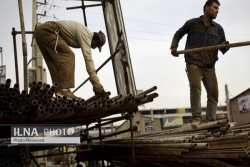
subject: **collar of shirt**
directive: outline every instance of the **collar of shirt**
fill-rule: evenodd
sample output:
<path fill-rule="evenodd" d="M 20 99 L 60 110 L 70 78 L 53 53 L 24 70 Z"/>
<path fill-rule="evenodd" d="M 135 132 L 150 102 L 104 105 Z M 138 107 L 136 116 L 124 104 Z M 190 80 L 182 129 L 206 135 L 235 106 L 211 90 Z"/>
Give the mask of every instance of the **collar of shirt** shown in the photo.
<path fill-rule="evenodd" d="M 200 21 L 204 23 L 204 15 L 202 15 L 199 17 Z M 211 25 L 215 26 L 215 23 L 212 19 Z"/>

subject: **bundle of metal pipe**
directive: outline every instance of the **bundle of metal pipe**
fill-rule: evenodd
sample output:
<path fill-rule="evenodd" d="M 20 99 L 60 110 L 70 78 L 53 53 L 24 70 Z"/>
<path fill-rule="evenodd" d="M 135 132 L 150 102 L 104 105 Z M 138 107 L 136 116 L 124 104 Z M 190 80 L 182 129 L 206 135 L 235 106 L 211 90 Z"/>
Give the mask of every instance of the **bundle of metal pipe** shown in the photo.
<path fill-rule="evenodd" d="M 120 113 L 124 114 L 128 112 L 132 113 L 137 111 L 139 105 L 153 101 L 154 98 L 158 97 L 158 93 L 147 94 L 157 89 L 157 87 L 153 87 L 144 94 L 136 95 L 129 94 L 127 95 L 118 95 L 110 98 L 111 93 L 106 91 L 106 94 L 101 96 L 99 95 L 95 95 L 86 100 L 84 100 L 81 102 L 76 102 L 68 101 L 63 99 L 59 99 L 61 104 L 65 102 L 65 106 L 70 108 L 63 109 L 63 111 L 60 107 L 58 112 L 53 114 L 53 116 L 48 116 L 43 119 L 42 118 L 42 122 L 51 123 L 70 123 L 89 124 L 95 122 L 99 119 L 116 114 Z M 64 119 L 69 118 L 71 119 Z M 36 121 L 39 122 L 39 120 Z M 59 100 L 54 100 L 57 101 Z"/>
<path fill-rule="evenodd" d="M 11 166 L 16 167 L 20 167 L 24 165 L 26 160 L 25 157 L 25 149 L 26 148 L 18 146 L 20 147 L 0 147 L 0 166 L 3 167 L 7 167 Z"/>
<path fill-rule="evenodd" d="M 136 160 L 136 166 L 152 166 L 156 163 L 163 166 L 180 166 L 189 164 L 195 166 L 241 166 L 239 167 L 249 166 L 249 162 L 248 158 L 250 154 L 250 131 L 249 129 L 250 125 L 246 125 L 241 127 L 230 127 L 227 120 L 216 121 L 202 124 L 196 128 L 192 128 L 190 124 L 184 125 L 181 127 L 148 134 L 134 136 L 134 138 L 129 137 L 125 138 L 114 138 L 110 139 L 106 138 L 101 143 L 97 140 L 91 140 L 91 142 L 83 143 L 78 149 L 91 149 L 91 151 L 79 153 L 77 157 L 81 160 L 94 159 L 103 159 L 109 161 L 115 161 L 124 165 L 125 166 L 131 166 L 131 161 Z"/>
<path fill-rule="evenodd" d="M 138 110 L 137 106 L 152 101 L 159 95 L 156 93 L 149 94 L 158 88 L 155 86 L 145 91 L 138 95 L 134 95 L 130 94 L 126 95 L 118 95 L 110 98 L 111 93 L 109 92 L 101 96 L 99 95 L 95 95 L 86 100 L 84 98 L 80 101 L 73 100 L 69 100 L 65 97 L 59 98 L 54 97 L 55 89 L 59 85 L 55 83 L 51 86 L 48 84 L 44 84 L 41 82 L 33 82 L 30 86 L 29 92 L 19 90 L 19 85 L 15 84 L 11 88 L 11 79 L 7 79 L 5 83 L 1 84 L 0 91 L 0 122 L 3 123 L 69 123 L 88 124 L 94 122 L 98 119 L 115 114 L 121 113 L 134 112 Z"/>
<path fill-rule="evenodd" d="M 57 84 L 54 84 L 51 88 L 49 84 L 45 85 L 44 85 L 40 82 L 37 83 L 35 82 L 32 83 L 29 93 L 24 90 L 20 92 L 19 87 L 19 85 L 15 84 L 13 88 L 9 86 L 11 85 L 11 79 L 7 79 L 5 83 L 6 84 L 1 84 L 0 95 L 0 122 L 3 123 L 24 123 L 22 122 L 28 123 L 33 120 L 37 119 L 38 116 L 42 115 L 42 112 L 46 111 L 47 101 L 48 99 L 53 98 L 54 91 Z"/>

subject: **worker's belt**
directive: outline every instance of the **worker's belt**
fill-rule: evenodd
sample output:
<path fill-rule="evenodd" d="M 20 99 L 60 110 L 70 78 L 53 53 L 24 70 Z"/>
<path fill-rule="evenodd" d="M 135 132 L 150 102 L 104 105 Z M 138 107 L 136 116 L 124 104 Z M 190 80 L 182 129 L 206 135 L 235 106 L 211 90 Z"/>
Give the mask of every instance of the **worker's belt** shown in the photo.
<path fill-rule="evenodd" d="M 210 64 L 206 64 L 202 63 L 199 61 L 187 60 L 186 63 L 190 64 L 194 64 L 201 68 L 214 68 L 214 65 Z"/>

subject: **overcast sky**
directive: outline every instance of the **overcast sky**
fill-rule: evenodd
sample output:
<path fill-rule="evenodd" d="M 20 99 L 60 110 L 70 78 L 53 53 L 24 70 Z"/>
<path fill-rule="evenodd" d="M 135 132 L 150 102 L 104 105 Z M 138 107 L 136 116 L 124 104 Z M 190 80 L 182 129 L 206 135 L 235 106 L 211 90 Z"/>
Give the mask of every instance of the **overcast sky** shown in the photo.
<path fill-rule="evenodd" d="M 174 33 L 189 19 L 197 17 L 203 14 L 203 7 L 205 0 L 136 0 L 121 0 L 121 5 L 125 26 L 134 75 L 137 89 L 141 89 L 145 90 L 154 86 L 159 88 L 155 91 L 160 95 L 151 103 L 146 103 L 146 109 L 175 108 L 190 107 L 189 100 L 189 89 L 188 80 L 185 71 L 185 64 L 183 54 L 177 58 L 172 56 L 169 49 Z M 227 84 L 230 92 L 230 99 L 249 88 L 250 78 L 250 72 L 249 68 L 250 58 L 250 46 L 242 46 L 244 47 L 231 48 L 225 55 L 219 54 L 219 60 L 216 64 L 216 69 L 219 87 L 219 105 L 225 105 L 225 84 Z M 221 4 L 218 16 L 215 21 L 223 26 L 227 39 L 230 43 L 250 41 L 250 16 L 249 12 L 250 0 L 220 0 Z M 11 32 L 13 26 L 17 31 L 21 30 L 18 4 L 18 0 L 2 0 L 0 3 L 0 20 L 1 24 L 0 39 L 0 45 L 3 49 L 3 65 L 7 65 L 7 78 L 12 79 L 12 85 L 16 84 L 13 44 L 13 39 Z M 66 10 L 66 7 L 73 7 L 81 5 L 81 1 L 47 0 L 48 4 L 39 6 L 37 12 L 42 15 L 45 9 L 48 17 L 38 16 L 39 22 L 45 22 L 51 20 L 75 20 L 84 23 L 82 9 Z M 101 30 L 106 33 L 104 21 L 101 7 L 86 8 L 88 26 L 91 31 L 97 31 Z M 111 62 L 98 73 L 98 75 L 106 91 L 110 91 L 112 96 L 117 95 L 112 66 Z M 75 87 L 78 87 L 88 76 L 86 72 L 83 57 L 80 49 L 74 49 L 76 58 Z M 32 31 L 32 0 L 22 0 L 24 14 L 25 26 L 25 31 Z M 97 49 L 92 51 L 93 57 L 97 69 L 110 55 L 108 43 L 106 43 L 100 54 Z M 17 35 L 18 58 L 20 85 L 23 91 L 23 65 L 22 42 L 21 35 Z M 80 96 L 86 99 L 94 95 L 91 84 L 88 82 L 75 93 Z M 32 35 L 26 35 L 28 51 L 28 62 L 31 58 L 31 43 Z M 206 106 L 206 93 L 204 87 L 202 89 L 202 106 Z M 184 49 L 186 36 L 180 42 L 179 51 Z M 48 73 L 47 83 L 52 85 L 49 73 L 45 62 L 44 67 Z M 85 4 L 94 4 L 92 2 Z M 43 0 L 38 1 L 43 3 Z"/>

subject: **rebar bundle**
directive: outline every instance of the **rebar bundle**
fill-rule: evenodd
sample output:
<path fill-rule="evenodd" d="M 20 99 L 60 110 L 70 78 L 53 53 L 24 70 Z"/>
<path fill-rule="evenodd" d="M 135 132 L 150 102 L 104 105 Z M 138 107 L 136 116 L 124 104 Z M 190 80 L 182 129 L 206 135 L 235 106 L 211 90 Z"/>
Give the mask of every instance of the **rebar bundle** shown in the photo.
<path fill-rule="evenodd" d="M 78 149 L 92 149 L 88 152 L 83 152 L 78 154 L 78 158 L 82 160 L 91 159 L 103 159 L 109 161 L 118 166 L 165 166 L 181 166 L 189 164 L 196 166 L 219 166 L 217 167 L 226 166 L 233 166 L 242 167 L 249 166 L 250 140 L 249 134 L 250 135 L 249 126 L 229 128 L 228 120 L 221 120 L 202 124 L 196 128 L 192 128 L 190 124 L 186 124 L 181 127 L 148 134 L 134 136 L 134 138 L 120 138 L 104 139 L 101 144 L 96 140 L 92 140 L 90 145 L 82 144 Z M 132 147 L 132 143 L 134 143 L 134 148 Z"/>

